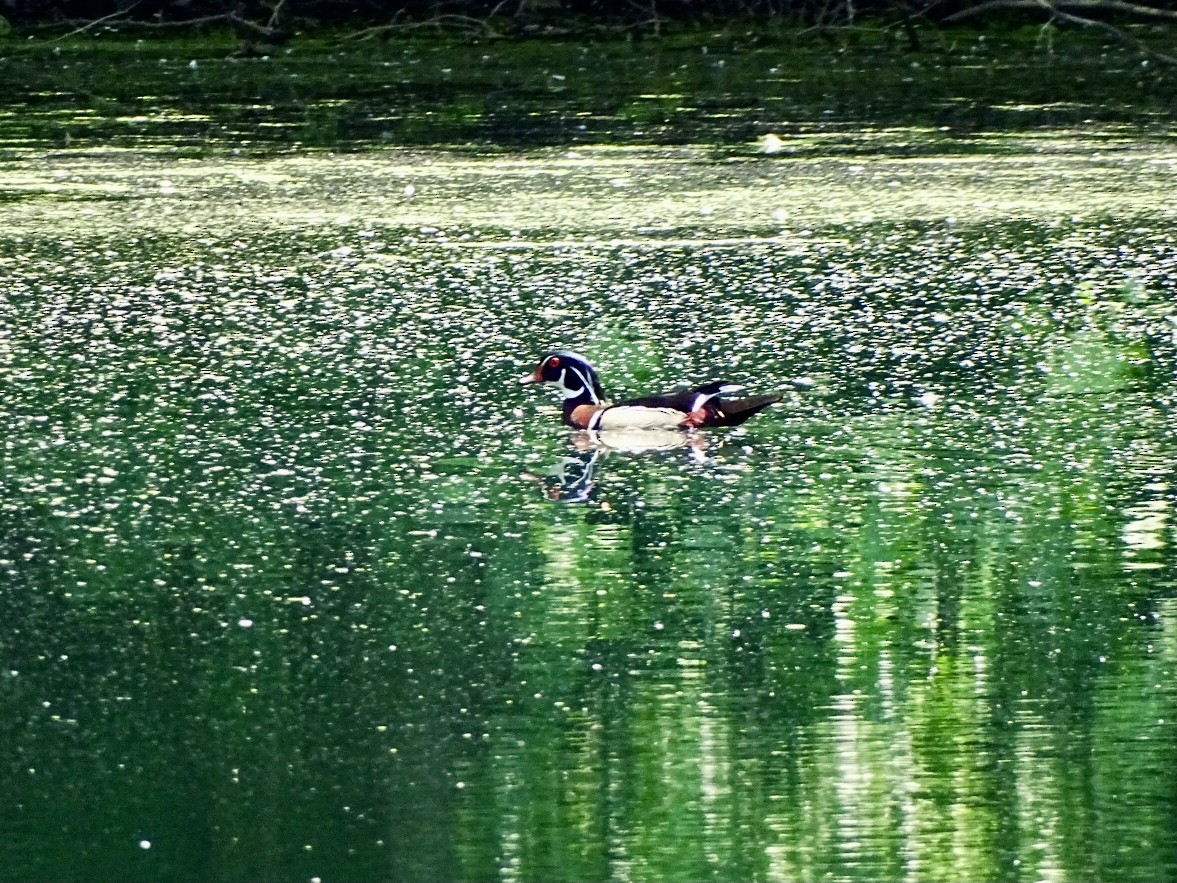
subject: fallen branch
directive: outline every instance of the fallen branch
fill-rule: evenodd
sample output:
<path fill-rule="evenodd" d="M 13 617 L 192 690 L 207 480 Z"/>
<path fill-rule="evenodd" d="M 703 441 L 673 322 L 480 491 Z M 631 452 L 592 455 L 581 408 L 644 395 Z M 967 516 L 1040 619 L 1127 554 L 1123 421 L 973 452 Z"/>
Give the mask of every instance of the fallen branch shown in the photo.
<path fill-rule="evenodd" d="M 220 13 L 180 20 L 146 20 L 125 17 L 138 5 L 138 0 L 132 6 L 98 19 L 81 21 L 76 19 L 66 20 L 64 24 L 75 27 L 71 31 L 40 43 L 27 44 L 31 47 L 36 46 L 52 45 L 72 36 L 88 33 L 98 26 L 113 22 L 120 28 L 143 30 L 185 29 L 212 24 L 228 24 L 250 32 L 265 40 L 283 37 L 283 32 L 281 28 L 256 22 L 242 17 L 235 12 Z"/>
<path fill-rule="evenodd" d="M 138 0 L 125 10 L 120 10 L 95 20 L 89 20 L 73 30 L 65 34 L 37 45 L 47 45 L 80 34 L 88 32 L 89 30 L 102 24 L 129 14 L 138 4 Z"/>
<path fill-rule="evenodd" d="M 1177 57 L 1160 51 L 1110 23 L 1065 11 L 1061 7 L 1161 17 L 1177 20 L 1177 11 L 1159 9 L 1121 0 L 988 0 L 942 18 L 941 23 L 951 23 L 990 11 L 1001 9 L 1034 9 L 1046 12 L 1055 20 L 1085 28 L 1092 28 L 1103 31 L 1118 42 L 1130 47 L 1144 55 L 1177 67 Z"/>
<path fill-rule="evenodd" d="M 190 19 L 173 21 L 165 20 L 156 21 L 126 20 L 123 25 L 142 29 L 157 30 L 172 28 L 183 28 L 216 23 L 226 23 L 237 26 L 254 33 L 264 38 L 271 38 L 280 34 L 280 29 L 272 28 L 242 17 L 234 12 L 229 12 Z"/>
<path fill-rule="evenodd" d="M 1143 54 L 1172 65 L 1177 66 L 1177 57 L 1157 50 L 1135 37 L 1108 23 L 1064 12 L 1054 7 L 1050 0 L 1037 0 L 1041 7 L 1060 20 L 1083 27 L 1093 27 L 1108 34 L 1118 41 L 1132 47 Z"/>
<path fill-rule="evenodd" d="M 271 10 L 271 16 L 265 27 L 274 31 L 278 30 L 281 17 L 286 0 L 277 0 Z"/>
<path fill-rule="evenodd" d="M 1156 8 L 1122 0 L 1063 0 L 1057 3 L 1044 3 L 1039 0 L 987 0 L 976 5 L 968 7 L 944 17 L 940 21 L 944 23 L 952 23 L 996 10 L 1021 9 L 1041 9 L 1045 7 L 1055 14 L 1065 15 L 1059 7 L 1095 11 L 1123 13 L 1145 17 L 1156 17 L 1177 21 L 1177 10 Z"/>
<path fill-rule="evenodd" d="M 394 21 L 387 24 L 370 27 L 345 35 L 340 39 L 361 41 L 382 37 L 386 35 L 427 28 L 440 28 L 452 27 L 472 33 L 476 32 L 489 38 L 498 38 L 504 36 L 492 27 L 488 20 L 459 14 L 443 14 L 425 20 L 400 22 Z"/>

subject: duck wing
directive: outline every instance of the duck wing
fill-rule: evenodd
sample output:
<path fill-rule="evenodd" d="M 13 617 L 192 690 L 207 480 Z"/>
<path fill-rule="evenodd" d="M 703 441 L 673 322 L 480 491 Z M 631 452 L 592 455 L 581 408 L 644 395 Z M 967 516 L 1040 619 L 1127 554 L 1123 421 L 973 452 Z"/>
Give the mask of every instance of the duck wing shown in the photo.
<path fill-rule="evenodd" d="M 695 387 L 685 387 L 668 392 L 621 401 L 616 404 L 622 406 L 660 408 L 669 408 L 687 413 L 697 410 L 725 393 L 733 392 L 741 388 L 737 385 L 717 380 Z"/>
<path fill-rule="evenodd" d="M 692 421 L 688 425 L 704 428 L 709 427 L 731 427 L 738 426 L 760 411 L 783 398 L 783 394 L 777 393 L 737 398 L 723 397 L 740 389 L 739 385 L 717 380 L 702 385 L 618 402 L 614 408 L 651 409 L 651 413 L 681 412 L 684 416 L 692 414 Z"/>

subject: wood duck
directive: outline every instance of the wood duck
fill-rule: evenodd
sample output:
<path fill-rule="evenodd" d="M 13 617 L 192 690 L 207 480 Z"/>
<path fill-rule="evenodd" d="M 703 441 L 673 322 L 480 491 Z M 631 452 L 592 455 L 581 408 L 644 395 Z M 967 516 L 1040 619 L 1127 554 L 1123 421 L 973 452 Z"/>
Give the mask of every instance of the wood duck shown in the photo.
<path fill-rule="evenodd" d="M 574 352 L 560 350 L 545 354 L 534 371 L 520 378 L 520 384 L 552 382 L 558 385 L 563 397 L 563 423 L 581 430 L 646 429 L 683 429 L 737 426 L 769 405 L 781 400 L 782 395 L 778 393 L 741 398 L 722 398 L 741 387 L 722 381 L 712 381 L 697 387 L 626 400 L 614 404 L 606 400 L 597 373 L 587 359 Z"/>

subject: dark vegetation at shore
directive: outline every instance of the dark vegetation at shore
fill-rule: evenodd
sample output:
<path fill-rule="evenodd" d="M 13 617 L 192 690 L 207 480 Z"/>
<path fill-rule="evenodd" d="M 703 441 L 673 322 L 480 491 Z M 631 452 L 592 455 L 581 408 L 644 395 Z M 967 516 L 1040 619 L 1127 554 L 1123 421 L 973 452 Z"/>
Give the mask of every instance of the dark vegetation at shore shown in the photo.
<path fill-rule="evenodd" d="M 230 27 L 245 47 L 282 45 L 297 35 L 330 31 L 347 40 L 385 39 L 416 32 L 442 31 L 477 39 L 545 37 L 602 37 L 655 38 L 680 27 L 739 27 L 784 28 L 837 43 L 857 30 L 892 30 L 912 52 L 941 39 L 957 25 L 1004 28 L 1037 25 L 1050 32 L 1087 29 L 1161 62 L 1177 64 L 1172 38 L 1177 34 L 1177 8 L 1171 0 L 392 0 L 75 0 L 0 0 L 0 33 L 13 37 L 34 35 L 57 39 L 78 34 L 180 32 Z"/>

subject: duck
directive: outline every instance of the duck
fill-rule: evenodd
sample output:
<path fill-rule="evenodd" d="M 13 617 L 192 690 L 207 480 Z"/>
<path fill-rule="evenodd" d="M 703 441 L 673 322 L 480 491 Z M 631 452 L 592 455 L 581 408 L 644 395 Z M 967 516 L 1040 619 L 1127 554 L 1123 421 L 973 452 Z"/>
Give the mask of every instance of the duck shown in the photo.
<path fill-rule="evenodd" d="M 519 377 L 519 384 L 555 383 L 563 398 L 562 417 L 564 425 L 580 430 L 599 431 L 628 429 L 681 430 L 738 426 L 757 413 L 782 399 L 781 393 L 735 398 L 726 397 L 742 388 L 738 385 L 718 380 L 695 386 L 611 403 L 605 396 L 596 370 L 586 357 L 570 350 L 554 350 L 543 355 L 534 371 Z"/>

